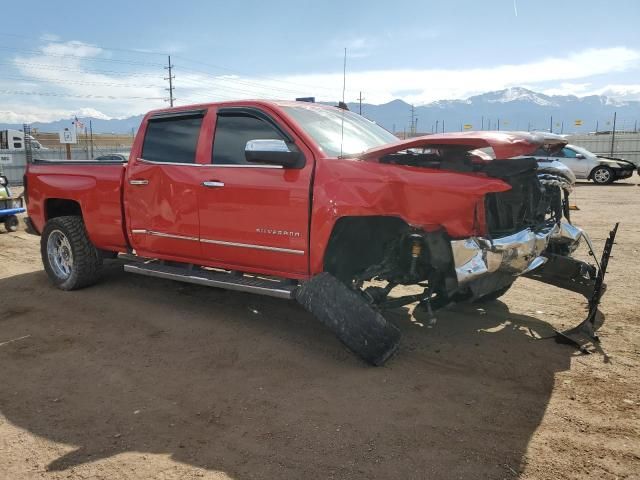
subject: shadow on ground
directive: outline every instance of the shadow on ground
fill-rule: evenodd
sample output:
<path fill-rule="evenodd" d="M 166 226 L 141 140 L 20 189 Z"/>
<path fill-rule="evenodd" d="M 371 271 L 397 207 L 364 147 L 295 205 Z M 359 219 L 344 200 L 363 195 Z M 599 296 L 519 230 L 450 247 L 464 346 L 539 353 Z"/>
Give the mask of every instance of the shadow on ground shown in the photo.
<path fill-rule="evenodd" d="M 233 478 L 504 478 L 512 477 L 520 470 L 530 437 L 540 423 L 553 388 L 555 373 L 567 369 L 573 350 L 550 341 L 532 341 L 531 332 L 547 335 L 551 327 L 535 318 L 512 313 L 499 301 L 479 312 L 475 306 L 463 306 L 440 314 L 437 325 L 429 329 L 400 309 L 389 315 L 404 331 L 402 351 L 383 368 L 369 368 L 344 349 L 333 336 L 295 303 L 126 275 L 113 267 L 102 284 L 75 293 L 53 290 L 42 271 L 0 280 L 0 341 L 29 336 L 0 346 L 0 411 L 10 422 L 39 436 L 73 447 L 68 453 L 52 461 L 46 469 L 59 471 L 128 451 L 164 453 L 183 463 L 228 473 Z"/>

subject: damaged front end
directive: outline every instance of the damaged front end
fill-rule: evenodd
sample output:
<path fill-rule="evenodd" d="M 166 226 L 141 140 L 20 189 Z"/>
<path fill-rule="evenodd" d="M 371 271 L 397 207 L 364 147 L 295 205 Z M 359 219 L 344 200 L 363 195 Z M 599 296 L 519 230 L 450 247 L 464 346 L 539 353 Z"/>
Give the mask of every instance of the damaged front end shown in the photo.
<path fill-rule="evenodd" d="M 434 322 L 437 310 L 455 302 L 496 300 L 521 276 L 582 294 L 588 301 L 588 316 L 577 327 L 557 334 L 557 340 L 571 343 L 586 352 L 589 345 L 598 341 L 596 319 L 600 300 L 605 289 L 604 278 L 617 230 L 617 224 L 610 234 L 600 259 L 596 258 L 594 247 L 585 232 L 570 222 L 569 197 L 576 179 L 563 165 L 539 166 L 535 159 L 527 156 L 539 145 L 540 139 L 525 135 L 500 135 L 481 132 L 467 135 L 453 136 L 442 135 L 415 139 L 368 154 L 364 158 L 393 166 L 411 167 L 417 176 L 440 174 L 455 186 L 470 176 L 484 178 L 492 187 L 478 196 L 470 190 L 466 196 L 475 200 L 456 209 L 447 203 L 438 204 L 432 195 L 430 204 L 410 205 L 415 209 L 438 209 L 449 212 L 449 219 L 474 219 L 468 234 L 452 234 L 452 222 L 411 224 L 396 216 L 383 215 L 343 218 L 336 224 L 325 255 L 322 285 L 345 302 L 334 302 L 314 291 L 313 280 L 301 286 L 300 293 L 301 303 L 330 326 L 350 348 L 372 363 L 379 364 L 388 358 L 388 352 L 396 351 L 399 335 L 376 312 L 414 303 L 425 312 L 430 322 Z M 379 335 L 374 340 L 380 346 L 373 360 L 367 349 L 373 339 L 362 340 L 355 337 L 362 327 L 370 324 Z M 358 329 L 351 331 L 353 314 L 336 306 L 356 301 L 358 297 L 372 309 L 358 311 Z M 586 242 L 596 265 L 580 261 L 570 257 L 582 242 Z M 482 142 L 490 143 L 497 157 L 489 160 L 473 153 L 473 149 L 486 146 Z M 397 296 L 391 292 L 398 286 L 407 286 L 416 292 Z M 359 295 L 347 297 L 340 284 Z M 422 198 L 416 195 L 399 194 L 400 198 Z"/>
<path fill-rule="evenodd" d="M 531 170 L 506 174 L 497 168 L 489 175 L 501 177 L 512 186 L 512 190 L 487 195 L 485 201 L 488 235 L 453 241 L 451 243 L 458 284 L 469 291 L 471 300 L 491 298 L 492 293 L 507 289 L 517 276 L 524 276 L 584 295 L 588 302 L 588 317 L 576 327 L 564 332 L 557 332 L 557 339 L 574 345 L 587 352 L 587 345 L 599 341 L 596 332 L 596 317 L 598 305 L 605 288 L 603 281 L 617 230 L 618 225 L 611 231 L 600 260 L 596 257 L 594 247 L 586 232 L 570 223 L 569 197 L 575 182 L 564 166 L 550 164 L 543 167 L 538 166 L 534 177 Z M 584 238 L 596 265 L 576 260 L 570 256 L 578 247 Z M 500 167 L 495 162 L 492 167 Z"/>

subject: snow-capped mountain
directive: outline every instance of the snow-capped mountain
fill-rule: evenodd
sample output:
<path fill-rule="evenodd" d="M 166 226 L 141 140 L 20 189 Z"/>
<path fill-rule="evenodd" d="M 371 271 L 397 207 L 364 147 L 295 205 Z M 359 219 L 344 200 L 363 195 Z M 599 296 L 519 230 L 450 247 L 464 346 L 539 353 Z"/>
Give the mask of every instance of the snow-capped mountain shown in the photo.
<path fill-rule="evenodd" d="M 435 130 L 437 122 L 438 131 L 442 131 L 443 123 L 445 131 L 458 131 L 465 125 L 471 125 L 472 129 L 496 129 L 500 121 L 500 129 L 509 130 L 548 130 L 552 125 L 555 132 L 588 132 L 596 129 L 607 130 L 612 128 L 613 113 L 617 111 L 617 129 L 634 129 L 636 119 L 640 121 L 640 102 L 596 95 L 581 97 L 570 95 L 545 95 L 519 86 L 502 90 L 489 92 L 473 96 L 463 100 L 442 100 L 415 107 L 415 114 L 418 119 L 417 131 L 428 133 Z M 363 114 L 388 129 L 400 132 L 410 129 L 411 105 L 399 100 L 381 105 L 363 105 Z M 348 104 L 351 110 L 358 111 L 358 104 Z M 582 126 L 575 126 L 575 120 L 582 120 Z"/>
<path fill-rule="evenodd" d="M 417 119 L 417 131 L 429 133 L 437 127 L 438 131 L 458 131 L 465 125 L 470 125 L 473 130 L 498 128 L 505 130 L 547 130 L 552 126 L 555 132 L 586 132 L 595 130 L 596 126 L 601 130 L 611 130 L 613 114 L 617 111 L 617 129 L 634 129 L 636 120 L 640 120 L 640 101 L 626 100 L 618 95 L 613 97 L 597 95 L 581 97 L 570 95 L 546 95 L 521 87 L 512 88 L 480 94 L 461 100 L 441 100 L 414 108 Z M 401 100 L 397 99 L 382 105 L 363 104 L 363 115 L 390 130 L 398 132 L 409 131 L 411 123 L 411 105 Z M 95 133 L 131 133 L 132 129 L 136 130 L 142 117 L 136 116 L 123 119 L 92 118 L 93 128 Z M 56 122 L 36 123 L 32 125 L 42 131 L 56 132 L 63 126 L 67 126 L 70 120 L 61 120 Z M 350 103 L 349 108 L 357 113 L 360 106 L 356 103 Z M 0 128 L 22 128 L 22 125 L 0 125 Z M 575 120 L 582 120 L 582 126 L 576 127 Z M 87 126 L 89 118 L 81 118 Z"/>

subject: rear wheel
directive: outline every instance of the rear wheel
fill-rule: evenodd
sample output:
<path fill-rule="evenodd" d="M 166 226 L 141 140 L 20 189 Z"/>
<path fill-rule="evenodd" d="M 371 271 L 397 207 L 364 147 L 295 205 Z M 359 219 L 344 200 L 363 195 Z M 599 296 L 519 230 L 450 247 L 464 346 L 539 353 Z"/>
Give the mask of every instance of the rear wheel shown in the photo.
<path fill-rule="evenodd" d="M 4 220 L 4 225 L 5 229 L 9 232 L 15 232 L 18 230 L 19 222 L 18 217 L 14 215 L 11 215 Z"/>
<path fill-rule="evenodd" d="M 597 184 L 611 184 L 614 180 L 614 176 L 613 172 L 609 167 L 603 166 L 599 166 L 594 169 L 591 175 L 592 180 Z"/>
<path fill-rule="evenodd" d="M 41 239 L 41 255 L 45 270 L 53 283 L 62 290 L 72 290 L 81 288 L 95 283 L 99 277 L 102 264 L 102 256 L 89 239 L 82 218 L 77 216 L 63 216 L 50 219 L 44 227 Z"/>

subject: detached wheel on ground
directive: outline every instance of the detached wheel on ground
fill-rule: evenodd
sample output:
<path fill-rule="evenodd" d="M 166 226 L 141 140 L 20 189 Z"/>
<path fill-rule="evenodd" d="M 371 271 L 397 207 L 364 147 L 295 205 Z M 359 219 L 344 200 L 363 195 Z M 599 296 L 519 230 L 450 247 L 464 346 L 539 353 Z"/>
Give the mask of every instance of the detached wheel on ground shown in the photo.
<path fill-rule="evenodd" d="M 5 229 L 9 232 L 15 232 L 18 230 L 19 222 L 18 217 L 14 215 L 11 215 L 4 220 L 4 225 Z"/>
<path fill-rule="evenodd" d="M 45 270 L 53 283 L 62 290 L 72 290 L 89 286 L 98 280 L 102 265 L 102 256 L 89 239 L 82 218 L 78 216 L 64 216 L 51 219 L 46 224 L 43 230 L 41 240 L 41 255 Z"/>
<path fill-rule="evenodd" d="M 608 167 L 604 166 L 600 166 L 595 168 L 592 172 L 591 177 L 594 183 L 603 185 L 612 183 L 614 180 L 614 176 L 613 171 Z"/>
<path fill-rule="evenodd" d="M 368 363 L 377 366 L 383 365 L 398 349 L 400 338 L 400 332 L 396 326 L 390 323 L 377 311 L 358 293 L 352 290 L 339 280 L 327 272 L 315 276 L 311 280 L 304 282 L 296 292 L 296 299 L 300 304 L 335 333 L 339 340 L 352 351 Z"/>

